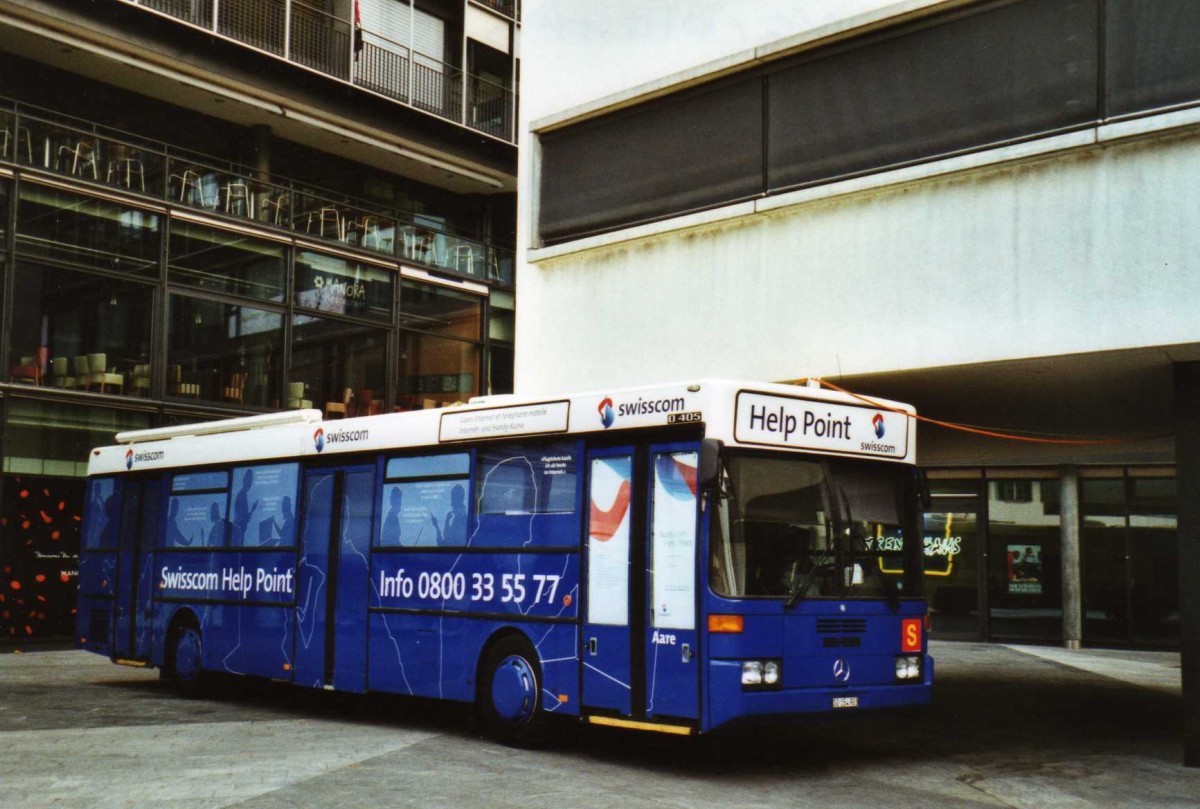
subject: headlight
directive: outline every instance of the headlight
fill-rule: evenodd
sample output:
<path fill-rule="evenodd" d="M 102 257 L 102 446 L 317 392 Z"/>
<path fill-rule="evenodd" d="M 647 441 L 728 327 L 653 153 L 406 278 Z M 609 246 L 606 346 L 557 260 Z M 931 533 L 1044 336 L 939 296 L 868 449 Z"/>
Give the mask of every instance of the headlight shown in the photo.
<path fill-rule="evenodd" d="M 774 658 L 769 660 L 747 660 L 742 662 L 742 672 L 741 681 L 743 686 L 749 689 L 771 689 L 780 688 L 782 681 L 782 662 Z"/>
<path fill-rule="evenodd" d="M 895 675 L 897 680 L 907 681 L 912 680 L 918 680 L 922 677 L 921 666 L 921 660 L 920 656 L 905 655 L 895 657 Z"/>

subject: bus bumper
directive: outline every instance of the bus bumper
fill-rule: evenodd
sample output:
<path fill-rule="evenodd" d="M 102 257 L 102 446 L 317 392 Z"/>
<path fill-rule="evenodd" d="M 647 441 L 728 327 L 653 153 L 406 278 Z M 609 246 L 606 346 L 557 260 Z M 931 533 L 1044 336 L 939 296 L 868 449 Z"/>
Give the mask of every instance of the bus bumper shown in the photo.
<path fill-rule="evenodd" d="M 746 690 L 741 683 L 741 661 L 711 661 L 709 665 L 708 714 L 704 730 L 711 730 L 728 725 L 759 724 L 772 723 L 813 714 L 836 714 L 851 715 L 859 712 L 919 705 L 927 705 L 931 702 L 934 667 L 933 659 L 926 655 L 923 681 L 918 683 L 866 683 L 830 688 L 817 687 Z"/>

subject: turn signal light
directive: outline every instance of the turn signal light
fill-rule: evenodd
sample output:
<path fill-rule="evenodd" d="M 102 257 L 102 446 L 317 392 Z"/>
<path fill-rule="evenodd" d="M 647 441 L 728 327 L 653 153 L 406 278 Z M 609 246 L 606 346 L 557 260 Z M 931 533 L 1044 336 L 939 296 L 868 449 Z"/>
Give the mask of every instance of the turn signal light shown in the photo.
<path fill-rule="evenodd" d="M 740 615 L 718 614 L 711 614 L 708 618 L 708 631 L 711 633 L 726 633 L 739 634 L 743 632 L 744 628 L 744 618 Z"/>

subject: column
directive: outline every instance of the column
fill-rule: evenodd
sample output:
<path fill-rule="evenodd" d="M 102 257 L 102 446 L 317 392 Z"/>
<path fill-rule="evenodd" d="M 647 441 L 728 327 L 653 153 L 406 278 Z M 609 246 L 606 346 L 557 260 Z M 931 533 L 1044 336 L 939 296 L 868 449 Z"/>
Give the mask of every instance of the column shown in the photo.
<path fill-rule="evenodd" d="M 1061 468 L 1060 473 L 1062 594 L 1063 624 L 1063 643 L 1065 648 L 1075 650 L 1080 648 L 1082 636 L 1082 602 L 1080 544 L 1079 475 L 1077 467 L 1068 465 Z"/>
<path fill-rule="evenodd" d="M 1175 420 L 1175 444 L 1178 510 L 1178 558 L 1179 562 L 1184 735 L 1184 765 L 1191 767 L 1200 767 L 1200 361 L 1174 364 Z"/>

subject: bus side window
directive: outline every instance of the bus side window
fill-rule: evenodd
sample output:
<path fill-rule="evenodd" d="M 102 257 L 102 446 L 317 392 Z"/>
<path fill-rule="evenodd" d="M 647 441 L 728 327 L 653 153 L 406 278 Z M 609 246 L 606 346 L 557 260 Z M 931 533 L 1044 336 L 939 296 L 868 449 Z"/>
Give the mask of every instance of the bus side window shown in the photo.
<path fill-rule="evenodd" d="M 424 547 L 433 546 L 452 547 L 465 545 L 469 536 L 467 511 L 470 462 L 470 453 L 416 456 L 389 459 L 386 467 L 381 521 L 378 542 L 379 547 Z"/>
<path fill-rule="evenodd" d="M 551 444 L 531 445 L 521 444 L 487 448 L 478 450 L 479 463 L 476 473 L 476 488 L 479 514 L 488 515 L 519 515 L 572 513 L 576 504 L 576 445 L 572 442 L 556 442 Z"/>
<path fill-rule="evenodd" d="M 220 472 L 176 474 L 172 482 L 172 491 L 169 501 L 164 546 L 170 548 L 203 547 L 220 547 L 225 545 L 230 532 L 230 525 L 227 516 L 229 496 L 229 473 L 225 471 Z"/>
<path fill-rule="evenodd" d="M 90 550 L 116 548 L 118 543 L 116 532 L 119 521 L 119 497 L 117 491 L 117 481 L 112 478 L 95 478 L 89 481 L 86 502 L 86 517 L 83 540 L 84 547 Z"/>
<path fill-rule="evenodd" d="M 295 463 L 236 468 L 233 472 L 233 484 L 234 492 L 229 523 L 233 547 L 294 547 L 296 536 L 296 506 L 299 466 Z"/>

